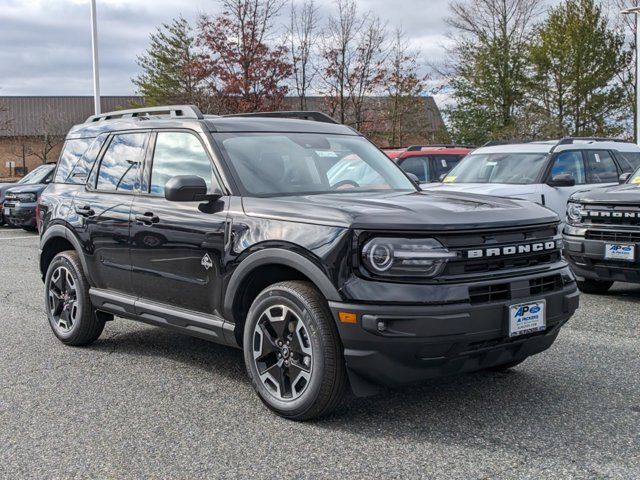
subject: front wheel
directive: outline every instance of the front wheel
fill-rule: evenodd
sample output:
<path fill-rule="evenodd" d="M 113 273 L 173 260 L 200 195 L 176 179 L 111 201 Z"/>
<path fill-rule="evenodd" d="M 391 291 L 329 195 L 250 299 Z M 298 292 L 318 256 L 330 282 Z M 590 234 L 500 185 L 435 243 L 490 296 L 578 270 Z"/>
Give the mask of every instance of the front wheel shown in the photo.
<path fill-rule="evenodd" d="M 275 284 L 262 291 L 254 301 L 247 316 L 243 340 L 244 358 L 249 377 L 261 400 L 274 412 L 286 418 L 301 421 L 316 418 L 327 414 L 340 403 L 348 385 L 341 344 L 334 321 L 323 297 L 310 283 L 298 281 L 289 281 Z"/>
<path fill-rule="evenodd" d="M 73 251 L 67 251 L 56 255 L 49 266 L 45 279 L 46 293 L 45 303 L 47 315 L 52 331 L 60 341 L 68 345 L 81 346 L 92 344 L 101 334 L 105 325 L 104 318 L 100 317 L 92 306 L 89 295 L 89 285 L 84 274 L 78 255 Z"/>
<path fill-rule="evenodd" d="M 588 279 L 581 281 L 577 281 L 577 285 L 580 290 L 585 293 L 594 294 L 605 294 L 612 287 L 613 283 L 612 281 L 603 281 Z"/>

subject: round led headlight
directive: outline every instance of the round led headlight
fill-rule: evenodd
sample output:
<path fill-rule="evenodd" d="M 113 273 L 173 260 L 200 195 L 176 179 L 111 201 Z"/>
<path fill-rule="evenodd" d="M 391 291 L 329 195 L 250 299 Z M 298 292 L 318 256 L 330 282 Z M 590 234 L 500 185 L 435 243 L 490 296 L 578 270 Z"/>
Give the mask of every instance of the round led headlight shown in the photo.
<path fill-rule="evenodd" d="M 577 224 L 581 223 L 583 214 L 583 209 L 581 204 L 569 202 L 567 208 L 567 220 L 569 224 Z"/>
<path fill-rule="evenodd" d="M 362 261 L 367 270 L 375 275 L 394 277 L 433 277 L 441 273 L 448 259 L 455 258 L 457 254 L 449 251 L 435 239 L 431 238 L 416 239 L 402 238 L 386 238 L 380 237 L 369 240 L 362 249 Z"/>

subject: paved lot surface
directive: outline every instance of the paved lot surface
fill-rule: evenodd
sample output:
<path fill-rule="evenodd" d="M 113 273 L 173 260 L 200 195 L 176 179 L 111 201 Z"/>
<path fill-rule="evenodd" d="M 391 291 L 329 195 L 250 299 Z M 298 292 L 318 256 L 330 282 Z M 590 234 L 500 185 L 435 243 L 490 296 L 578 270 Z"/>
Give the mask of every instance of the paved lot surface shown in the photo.
<path fill-rule="evenodd" d="M 508 374 L 480 373 L 442 380 L 364 400 L 351 400 L 332 417 L 314 423 L 298 424 L 282 420 L 266 411 L 247 382 L 240 352 L 124 320 L 109 323 L 101 339 L 88 349 L 63 347 L 51 334 L 43 312 L 43 292 L 37 269 L 37 238 L 19 230 L 0 229 L 0 478 L 11 478 L 448 478 L 471 479 L 516 478 L 640 478 L 640 286 L 619 285 L 607 296 L 583 296 L 581 308 L 550 350 L 531 359 Z"/>

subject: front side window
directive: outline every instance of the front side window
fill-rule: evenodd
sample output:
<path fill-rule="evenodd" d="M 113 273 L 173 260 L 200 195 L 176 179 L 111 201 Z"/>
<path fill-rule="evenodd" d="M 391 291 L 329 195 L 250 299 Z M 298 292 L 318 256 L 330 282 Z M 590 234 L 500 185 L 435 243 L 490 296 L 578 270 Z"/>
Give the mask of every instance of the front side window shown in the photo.
<path fill-rule="evenodd" d="M 215 133 L 214 137 L 239 184 L 248 195 L 267 196 L 293 195 L 297 194 L 352 193 L 379 191 L 415 191 L 413 184 L 393 162 L 368 141 L 359 136 L 326 134 L 282 133 Z"/>
<path fill-rule="evenodd" d="M 413 157 L 408 157 L 402 161 L 401 166 L 402 169 L 417 176 L 421 183 L 428 182 L 429 176 L 429 171 L 428 166 L 429 162 L 428 157 L 424 156 L 411 156 Z"/>
<path fill-rule="evenodd" d="M 571 175 L 575 180 L 576 185 L 586 184 L 586 178 L 583 159 L 581 151 L 567 151 L 559 154 L 556 159 L 552 167 L 551 173 L 551 177 L 559 175 Z"/>
<path fill-rule="evenodd" d="M 491 183 L 514 184 L 532 184 L 538 179 L 546 163 L 547 154 L 539 153 L 498 153 L 484 154 L 480 153 L 466 156 L 457 166 L 452 169 L 444 180 L 444 183 Z"/>
<path fill-rule="evenodd" d="M 165 185 L 172 177 L 180 175 L 195 175 L 204 179 L 208 188 L 208 192 L 212 193 L 217 184 L 209 157 L 202 144 L 194 134 L 183 132 L 158 132 L 156 141 L 153 159 L 150 193 L 158 195 L 164 195 Z"/>
<path fill-rule="evenodd" d="M 148 134 L 146 133 L 129 133 L 125 134 L 118 134 L 113 137 L 100 163 L 96 188 L 101 191 L 114 192 L 133 192 L 139 185 L 139 170 L 145 155 L 145 150 Z"/>
<path fill-rule="evenodd" d="M 443 174 L 446 174 L 454 168 L 460 161 L 462 157 L 457 155 L 434 155 L 433 157 L 436 171 L 434 177 L 439 180 Z"/>

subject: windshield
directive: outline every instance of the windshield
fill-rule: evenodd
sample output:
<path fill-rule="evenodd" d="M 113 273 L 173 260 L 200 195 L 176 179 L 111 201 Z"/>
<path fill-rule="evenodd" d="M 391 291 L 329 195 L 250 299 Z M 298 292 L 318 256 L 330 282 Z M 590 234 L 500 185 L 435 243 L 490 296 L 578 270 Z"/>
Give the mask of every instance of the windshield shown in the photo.
<path fill-rule="evenodd" d="M 37 168 L 18 181 L 17 184 L 37 184 L 42 183 L 47 176 L 52 171 L 54 167 L 49 165 L 43 166 Z"/>
<path fill-rule="evenodd" d="M 444 183 L 491 183 L 514 184 L 532 184 L 538 179 L 547 159 L 547 154 L 535 153 L 494 153 L 492 154 L 471 154 L 464 158 L 449 174 L 444 180 Z"/>
<path fill-rule="evenodd" d="M 246 194 L 258 196 L 279 196 L 284 195 L 384 191 L 416 191 L 415 186 L 390 159 L 364 138 L 357 136 L 291 133 L 218 133 L 214 136 L 234 174 Z"/>

